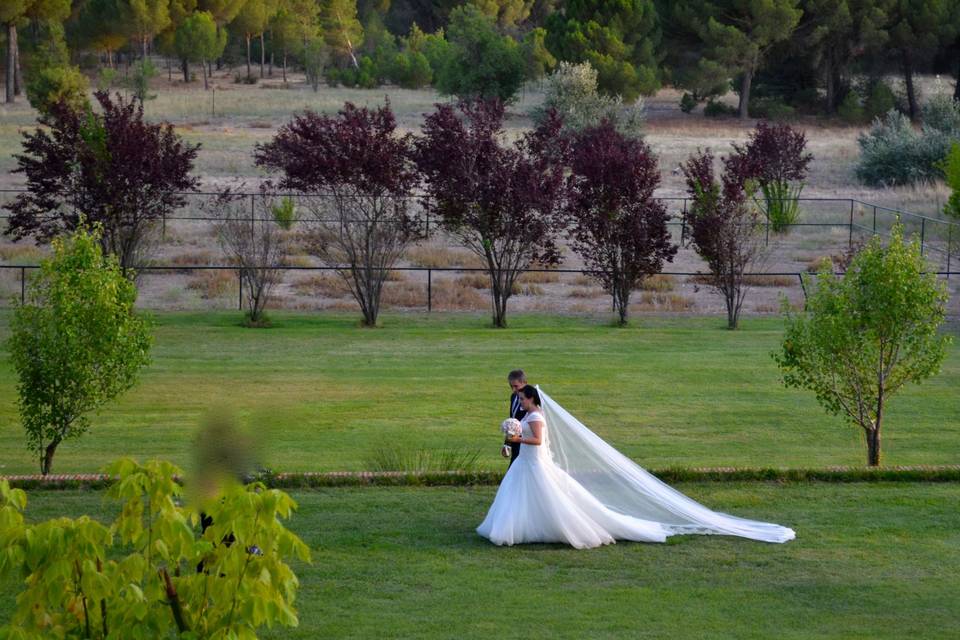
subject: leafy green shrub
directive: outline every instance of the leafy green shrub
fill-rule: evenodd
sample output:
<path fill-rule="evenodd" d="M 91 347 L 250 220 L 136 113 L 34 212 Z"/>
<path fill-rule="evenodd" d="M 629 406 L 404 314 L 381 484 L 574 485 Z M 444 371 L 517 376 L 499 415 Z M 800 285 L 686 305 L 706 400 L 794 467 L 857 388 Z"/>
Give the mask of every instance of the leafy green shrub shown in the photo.
<path fill-rule="evenodd" d="M 555 71 L 547 78 L 544 101 L 541 106 L 533 110 L 531 115 L 537 123 L 542 123 L 549 109 L 554 109 L 561 118 L 565 129 L 576 131 L 581 131 L 587 128 L 599 126 L 604 119 L 611 121 L 618 132 L 629 137 L 641 137 L 644 121 L 644 107 L 642 99 L 638 99 L 634 104 L 624 105 L 619 97 L 603 95 L 598 90 L 598 72 L 587 62 L 576 64 L 565 62 L 561 62 Z"/>
<path fill-rule="evenodd" d="M 323 73 L 326 84 L 331 88 L 337 88 L 341 83 L 341 70 L 333 66 L 326 68 Z"/>
<path fill-rule="evenodd" d="M 135 313 L 136 287 L 124 274 L 115 255 L 104 255 L 100 245 L 100 227 L 91 232 L 82 227 L 71 234 L 57 237 L 52 241 L 53 257 L 41 262 L 39 273 L 30 283 L 24 303 L 15 305 L 8 345 L 18 378 L 18 409 L 27 434 L 28 448 L 38 457 L 41 474 L 49 474 L 56 449 L 65 439 L 80 437 L 90 426 L 89 414 L 136 383 L 140 368 L 147 364 L 151 340 L 147 322 Z"/>
<path fill-rule="evenodd" d="M 735 116 L 738 114 L 737 108 L 726 104 L 717 100 L 708 100 L 704 108 L 704 115 L 707 117 L 712 117 Z"/>
<path fill-rule="evenodd" d="M 954 141 L 945 159 L 940 163 L 938 167 L 944 174 L 946 183 L 950 187 L 951 191 L 948 201 L 944 207 L 944 213 L 949 216 L 960 220 L 960 143 Z"/>
<path fill-rule="evenodd" d="M 682 96 L 680 102 L 680 108 L 683 113 L 691 113 L 696 107 L 698 103 L 692 94 L 686 91 Z"/>
<path fill-rule="evenodd" d="M 43 114 L 49 113 L 52 105 L 62 100 L 72 108 L 79 111 L 90 104 L 87 96 L 88 82 L 86 78 L 77 67 L 66 65 L 41 68 L 30 75 L 25 87 L 28 99 L 32 106 Z"/>
<path fill-rule="evenodd" d="M 796 112 L 795 108 L 787 104 L 781 99 L 777 97 L 765 97 L 751 100 L 748 106 L 748 116 L 755 118 L 760 118 L 772 120 L 781 120 L 793 118 Z"/>
<path fill-rule="evenodd" d="M 467 99 L 480 98 L 498 98 L 506 104 L 514 100 L 525 79 L 526 67 L 521 47 L 514 39 L 499 33 L 493 20 L 473 4 L 465 4 L 454 9 L 450 14 L 450 21 L 447 32 L 449 46 L 443 51 L 444 56 L 438 67 L 431 64 L 435 72 L 435 84 L 441 93 Z"/>
<path fill-rule="evenodd" d="M 817 274 L 816 285 L 804 274 L 808 294 L 803 312 L 793 313 L 785 296 L 781 296 L 786 325 L 781 348 L 772 354 L 779 367 L 786 387 L 809 389 L 827 412 L 864 431 L 868 447 L 867 465 L 878 466 L 881 459 L 881 429 L 890 398 L 910 382 L 918 383 L 938 373 L 952 338 L 938 330 L 944 319 L 948 295 L 946 287 L 930 269 L 921 252 L 919 238 L 905 242 L 903 224 L 896 222 L 887 242 L 879 235 L 873 235 L 867 245 L 854 256 L 848 269 L 839 278 L 826 269 Z"/>
<path fill-rule="evenodd" d="M 865 118 L 872 121 L 875 118 L 883 116 L 896 107 L 896 95 L 889 85 L 880 80 L 875 80 L 868 85 L 864 101 L 864 112 Z"/>
<path fill-rule="evenodd" d="M 282 524 L 297 506 L 286 493 L 254 482 L 244 487 L 234 482 L 198 498 L 192 506 L 181 506 L 182 489 L 177 480 L 183 473 L 170 463 L 154 460 L 141 465 L 130 459 L 119 459 L 106 470 L 119 477 L 108 491 L 108 497 L 120 504 L 119 515 L 108 527 L 85 515 L 75 519 L 63 517 L 27 525 L 22 516 L 27 504 L 26 495 L 0 479 L 0 574 L 15 574 L 24 586 L 10 621 L 0 629 L 0 637 L 22 638 L 57 637 L 85 638 L 234 637 L 252 638 L 263 625 L 297 626 L 298 620 L 293 605 L 299 581 L 285 560 L 292 558 L 310 562 L 310 549 Z M 201 511 L 210 519 L 201 523 Z"/>
<path fill-rule="evenodd" d="M 422 52 L 406 50 L 395 55 L 390 66 L 388 76 L 391 81 L 404 88 L 416 89 L 429 85 L 433 77 L 433 73 L 427 58 Z"/>
<path fill-rule="evenodd" d="M 869 132 L 862 133 L 858 138 L 861 154 L 855 170 L 857 176 L 863 183 L 874 186 L 887 186 L 930 183 L 942 177 L 940 164 L 946 156 L 952 141 L 950 132 L 940 131 L 925 125 L 921 131 L 915 130 L 908 117 L 898 111 L 890 110 L 884 119 L 876 119 Z"/>
<path fill-rule="evenodd" d="M 149 94 L 149 81 L 158 75 L 158 70 L 151 60 L 148 58 L 142 60 L 133 67 L 133 71 L 129 80 L 129 86 L 135 97 L 142 102 L 157 98 L 156 94 Z"/>
<path fill-rule="evenodd" d="M 284 230 L 290 230 L 297 220 L 297 214 L 293 199 L 289 197 L 284 197 L 279 204 L 271 205 L 271 212 L 276 223 Z"/>
<path fill-rule="evenodd" d="M 865 110 L 861 103 L 860 97 L 854 90 L 848 91 L 838 108 L 838 116 L 845 122 L 849 124 L 857 124 L 862 123 L 865 119 Z"/>

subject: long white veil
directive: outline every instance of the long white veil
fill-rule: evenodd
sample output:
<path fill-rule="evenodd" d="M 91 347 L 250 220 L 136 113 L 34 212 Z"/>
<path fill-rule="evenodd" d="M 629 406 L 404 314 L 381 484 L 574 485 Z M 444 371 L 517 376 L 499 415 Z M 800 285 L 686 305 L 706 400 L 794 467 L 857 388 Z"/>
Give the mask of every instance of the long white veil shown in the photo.
<path fill-rule="evenodd" d="M 592 494 L 609 509 L 631 516 L 661 523 L 666 530 L 674 534 L 712 534 L 740 536 L 761 541 L 781 543 L 796 538 L 792 529 L 776 524 L 751 520 L 713 511 L 669 486 L 609 445 L 554 401 L 537 385 L 546 425 L 544 444 L 556 464 Z"/>

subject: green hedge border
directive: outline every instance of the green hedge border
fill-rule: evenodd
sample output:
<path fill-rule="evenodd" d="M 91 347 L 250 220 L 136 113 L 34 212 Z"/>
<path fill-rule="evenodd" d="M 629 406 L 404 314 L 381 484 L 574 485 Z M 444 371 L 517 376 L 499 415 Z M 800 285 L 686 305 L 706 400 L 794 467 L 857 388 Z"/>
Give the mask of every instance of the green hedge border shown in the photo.
<path fill-rule="evenodd" d="M 651 470 L 652 474 L 667 483 L 687 481 L 759 481 L 792 482 L 818 481 L 827 482 L 960 482 L 960 465 L 939 465 L 935 466 L 900 466 L 873 468 L 863 467 L 791 468 L 749 468 L 727 467 L 706 468 L 674 467 Z M 265 473 L 255 477 L 270 487 L 290 489 L 303 488 L 381 486 L 487 486 L 500 484 L 504 471 L 475 471 L 471 472 L 285 472 Z M 113 482 L 113 478 L 103 474 L 68 474 L 64 475 L 9 475 L 0 477 L 8 480 L 11 486 L 24 489 L 61 490 L 66 489 L 104 489 Z"/>

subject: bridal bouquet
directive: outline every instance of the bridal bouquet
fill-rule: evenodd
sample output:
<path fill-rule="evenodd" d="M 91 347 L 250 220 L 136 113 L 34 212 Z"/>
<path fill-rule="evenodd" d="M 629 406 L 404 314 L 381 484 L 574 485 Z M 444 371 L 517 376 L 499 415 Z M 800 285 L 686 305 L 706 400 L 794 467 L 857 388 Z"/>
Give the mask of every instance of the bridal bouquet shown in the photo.
<path fill-rule="evenodd" d="M 521 423 L 517 420 L 513 418 L 508 418 L 501 423 L 501 430 L 506 436 L 513 437 L 521 435 L 522 431 Z"/>

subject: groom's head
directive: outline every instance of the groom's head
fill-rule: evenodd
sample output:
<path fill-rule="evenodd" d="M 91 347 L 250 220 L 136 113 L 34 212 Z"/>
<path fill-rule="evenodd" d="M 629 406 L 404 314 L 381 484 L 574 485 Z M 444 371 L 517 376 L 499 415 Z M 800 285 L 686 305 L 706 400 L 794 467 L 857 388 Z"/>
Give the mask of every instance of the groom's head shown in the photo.
<path fill-rule="evenodd" d="M 508 382 L 512 390 L 517 393 L 525 386 L 527 385 L 526 375 L 522 369 L 517 369 L 512 371 L 508 375 Z"/>

